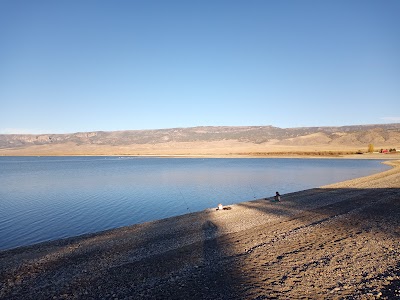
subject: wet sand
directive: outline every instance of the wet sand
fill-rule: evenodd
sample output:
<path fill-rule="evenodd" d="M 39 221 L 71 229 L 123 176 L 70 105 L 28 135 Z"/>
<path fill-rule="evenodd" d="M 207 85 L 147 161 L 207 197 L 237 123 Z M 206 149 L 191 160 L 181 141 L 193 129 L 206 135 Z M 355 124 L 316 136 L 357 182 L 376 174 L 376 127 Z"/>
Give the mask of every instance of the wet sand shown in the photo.
<path fill-rule="evenodd" d="M 313 189 L 282 195 L 282 202 L 271 202 L 272 198 L 258 200 L 232 205 L 230 210 L 215 211 L 215 208 L 204 211 L 99 233 L 0 252 L 0 299 L 322 299 L 400 299 L 400 161 L 391 161 L 392 169 L 378 174 Z"/>

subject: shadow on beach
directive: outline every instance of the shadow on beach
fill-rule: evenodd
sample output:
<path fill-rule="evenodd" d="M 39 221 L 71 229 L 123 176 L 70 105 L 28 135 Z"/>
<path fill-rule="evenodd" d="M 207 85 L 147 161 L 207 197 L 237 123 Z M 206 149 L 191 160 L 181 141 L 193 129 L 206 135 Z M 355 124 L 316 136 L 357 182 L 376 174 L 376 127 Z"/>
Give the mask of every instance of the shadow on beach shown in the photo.
<path fill-rule="evenodd" d="M 283 195 L 281 203 L 268 200 L 257 200 L 233 205 L 230 211 L 205 211 L 86 236 L 51 242 L 0 252 L 0 299 L 115 299 L 231 299 L 326 298 L 356 298 L 369 293 L 375 297 L 396 298 L 400 280 L 400 188 L 319 188 Z"/>

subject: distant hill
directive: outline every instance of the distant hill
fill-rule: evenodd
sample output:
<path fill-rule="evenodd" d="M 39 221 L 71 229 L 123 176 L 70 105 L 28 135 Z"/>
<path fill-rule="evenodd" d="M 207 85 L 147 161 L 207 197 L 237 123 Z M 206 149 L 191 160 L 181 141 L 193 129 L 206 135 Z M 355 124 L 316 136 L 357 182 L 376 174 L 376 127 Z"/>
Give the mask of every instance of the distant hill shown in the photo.
<path fill-rule="evenodd" d="M 249 152 L 322 151 L 330 150 L 334 151 L 345 150 L 367 149 L 368 144 L 372 144 L 377 148 L 400 148 L 400 124 L 361 125 L 334 127 L 317 127 L 281 128 L 270 126 L 248 126 L 234 127 L 230 126 L 179 128 L 152 130 L 140 130 L 83 132 L 68 134 L 40 134 L 36 135 L 20 134 L 6 134 L 0 135 L 0 155 L 59 155 L 64 154 L 68 155 L 131 154 L 166 154 L 229 154 Z"/>

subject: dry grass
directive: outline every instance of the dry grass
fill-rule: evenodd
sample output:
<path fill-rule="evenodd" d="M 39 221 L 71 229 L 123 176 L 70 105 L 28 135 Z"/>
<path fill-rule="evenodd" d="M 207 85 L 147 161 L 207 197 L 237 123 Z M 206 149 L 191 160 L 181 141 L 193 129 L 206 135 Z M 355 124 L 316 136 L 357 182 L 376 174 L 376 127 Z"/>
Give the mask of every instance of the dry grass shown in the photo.
<path fill-rule="evenodd" d="M 328 156 L 350 154 L 354 153 L 359 149 L 352 147 L 340 146 L 342 147 L 316 146 L 309 147 L 305 146 L 285 146 L 270 144 L 257 144 L 235 141 L 220 141 L 216 142 L 182 142 L 180 143 L 172 142 L 156 144 L 148 144 L 121 146 L 97 145 L 77 145 L 73 143 L 58 145 L 35 145 L 26 147 L 7 149 L 0 149 L 0 155 L 13 156 L 57 156 L 64 155 L 68 156 L 75 155 L 173 155 L 204 155 L 208 156 L 219 155 L 259 156 L 284 155 L 307 155 Z"/>

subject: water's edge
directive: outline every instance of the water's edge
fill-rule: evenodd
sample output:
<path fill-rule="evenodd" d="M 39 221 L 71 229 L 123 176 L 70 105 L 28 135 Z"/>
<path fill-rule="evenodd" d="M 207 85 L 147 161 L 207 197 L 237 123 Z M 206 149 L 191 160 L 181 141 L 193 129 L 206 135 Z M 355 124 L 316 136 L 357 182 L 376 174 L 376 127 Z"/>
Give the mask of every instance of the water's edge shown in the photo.
<path fill-rule="evenodd" d="M 88 233 L 56 239 L 52 239 L 28 245 L 24 245 L 11 248 L 0 249 L 0 255 L 6 255 L 32 251 L 36 249 L 45 248 L 50 246 L 54 247 L 66 245 L 75 243 L 95 237 L 111 235 L 115 233 L 126 231 L 129 229 L 137 228 L 154 224 L 163 223 L 167 226 L 168 223 L 176 223 L 178 219 L 186 218 L 195 219 L 200 216 L 214 211 L 217 208 L 209 208 L 202 210 L 183 214 L 134 224 Z M 390 167 L 389 169 L 385 170 L 365 176 L 350 179 L 327 185 L 327 187 L 332 185 L 344 185 L 348 182 L 350 183 L 356 181 L 363 180 L 367 180 L 374 177 L 379 176 L 391 171 L 394 167 L 399 167 L 400 161 L 393 161 L 392 160 L 380 162 Z M 257 201 L 263 200 L 267 198 L 259 198 L 245 201 L 233 204 L 230 206 L 241 205 L 245 205 Z M 281 195 L 284 196 L 291 196 L 315 189 L 316 188 L 309 188 L 311 189 L 301 190 Z"/>

